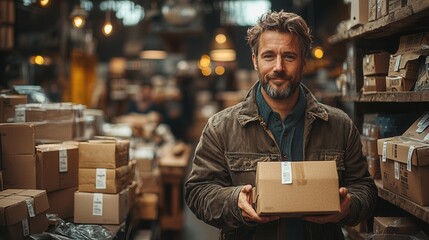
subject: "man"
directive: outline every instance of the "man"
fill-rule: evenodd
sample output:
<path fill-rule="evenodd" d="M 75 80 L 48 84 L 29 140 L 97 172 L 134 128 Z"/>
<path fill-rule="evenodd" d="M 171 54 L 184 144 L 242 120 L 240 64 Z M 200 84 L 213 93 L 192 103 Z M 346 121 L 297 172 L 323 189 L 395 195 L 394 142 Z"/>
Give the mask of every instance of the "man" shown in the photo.
<path fill-rule="evenodd" d="M 305 60 L 311 45 L 310 31 L 302 18 L 295 14 L 281 11 L 267 13 L 260 17 L 257 25 L 248 30 L 247 39 L 252 51 L 252 60 L 260 81 L 253 86 L 243 101 L 212 116 L 204 129 L 196 149 L 191 172 L 185 184 L 185 201 L 197 217 L 207 223 L 221 229 L 220 239 L 344 239 L 341 225 L 354 225 L 371 216 L 377 197 L 377 189 L 367 170 L 366 160 L 362 154 L 359 133 L 350 118 L 341 110 L 319 103 L 301 81 Z M 339 196 L 341 200 L 341 212 L 337 214 L 318 216 L 310 216 L 294 219 L 275 216 L 259 216 L 252 206 L 252 188 L 255 184 L 256 166 L 258 161 L 304 161 L 307 160 L 320 161 L 335 160 L 339 177 Z"/>

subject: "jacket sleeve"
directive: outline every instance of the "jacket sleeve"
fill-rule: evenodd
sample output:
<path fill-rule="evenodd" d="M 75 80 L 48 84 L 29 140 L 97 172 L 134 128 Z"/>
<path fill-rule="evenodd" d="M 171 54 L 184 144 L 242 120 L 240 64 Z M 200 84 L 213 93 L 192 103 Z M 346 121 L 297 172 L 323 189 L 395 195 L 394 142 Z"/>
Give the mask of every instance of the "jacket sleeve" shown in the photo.
<path fill-rule="evenodd" d="M 352 197 L 350 209 L 350 214 L 339 223 L 341 224 L 353 226 L 366 219 L 372 216 L 376 204 L 378 191 L 373 179 L 368 171 L 367 161 L 362 152 L 362 147 L 359 132 L 350 118 L 345 124 L 345 128 L 349 130 L 349 134 L 345 136 L 346 146 L 344 161 L 344 174 L 340 184 L 347 188 Z"/>
<path fill-rule="evenodd" d="M 233 186 L 229 173 L 228 166 L 225 159 L 223 144 L 220 137 L 221 132 L 218 131 L 211 117 L 204 129 L 196 148 L 191 171 L 185 183 L 185 200 L 190 209 L 196 216 L 196 217 L 213 226 L 221 228 L 225 231 L 231 231 L 241 226 L 248 225 L 242 216 L 241 211 L 238 207 L 238 198 L 240 190 L 242 186 Z"/>

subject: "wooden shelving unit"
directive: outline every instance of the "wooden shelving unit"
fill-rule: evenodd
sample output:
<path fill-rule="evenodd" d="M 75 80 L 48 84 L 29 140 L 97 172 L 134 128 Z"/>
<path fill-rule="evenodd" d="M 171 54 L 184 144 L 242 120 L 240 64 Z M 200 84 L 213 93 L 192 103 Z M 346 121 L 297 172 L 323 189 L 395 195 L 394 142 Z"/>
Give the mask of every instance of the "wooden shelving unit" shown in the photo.
<path fill-rule="evenodd" d="M 331 44 L 358 39 L 372 39 L 381 38 L 401 33 L 410 26 L 414 25 L 418 26 L 420 21 L 428 18 L 429 10 L 429 1 L 425 0 L 410 0 L 408 5 L 381 18 L 363 25 L 361 25 L 346 31 L 337 33 L 331 36 L 328 40 Z"/>
<path fill-rule="evenodd" d="M 378 193 L 379 197 L 406 211 L 411 214 L 427 223 L 429 223 L 429 207 L 424 207 L 417 204 L 388 190 L 384 189 L 381 180 L 375 180 L 378 189 Z"/>
<path fill-rule="evenodd" d="M 353 119 L 358 129 L 362 129 L 365 114 L 377 113 L 388 114 L 397 113 L 420 114 L 429 110 L 429 91 L 389 92 L 384 92 L 364 93 L 360 92 L 363 82 L 362 60 L 365 54 L 380 50 L 392 53 L 396 52 L 399 42 L 400 36 L 411 34 L 425 32 L 429 32 L 429 0 L 408 0 L 407 6 L 401 8 L 383 17 L 378 19 L 335 34 L 328 38 L 328 42 L 333 45 L 342 46 L 347 45 L 347 48 L 354 47 L 354 65 L 356 84 L 356 90 L 346 96 L 339 97 L 339 101 L 353 105 Z M 383 188 L 382 180 L 375 180 L 378 190 L 378 196 L 380 201 L 390 206 L 377 206 L 378 214 L 389 216 L 391 212 L 385 212 L 391 210 L 397 213 L 395 214 L 413 216 L 422 223 L 424 229 L 429 230 L 429 207 L 423 207 L 403 197 Z M 352 227 L 351 233 L 355 232 L 354 239 L 361 239 L 363 232 L 357 232 Z"/>

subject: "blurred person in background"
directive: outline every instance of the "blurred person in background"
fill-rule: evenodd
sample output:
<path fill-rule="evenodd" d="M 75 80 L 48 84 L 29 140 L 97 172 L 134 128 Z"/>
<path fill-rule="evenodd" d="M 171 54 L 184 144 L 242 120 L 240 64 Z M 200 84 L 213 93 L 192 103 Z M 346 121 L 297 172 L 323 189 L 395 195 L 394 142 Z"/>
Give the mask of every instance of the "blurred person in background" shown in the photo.
<path fill-rule="evenodd" d="M 352 120 L 341 110 L 318 102 L 306 86 L 301 83 L 303 71 L 312 41 L 310 30 L 304 20 L 294 13 L 270 11 L 259 18 L 257 24 L 247 30 L 247 40 L 252 52 L 252 60 L 259 80 L 250 90 L 243 101 L 212 116 L 207 122 L 195 151 L 191 171 L 185 183 L 185 201 L 195 215 L 205 222 L 220 229 L 220 239 L 264 239 L 345 239 L 341 228 L 344 224 L 352 226 L 372 216 L 377 198 L 377 189 L 367 169 L 367 162 L 362 153 L 360 135 Z M 339 193 L 341 212 L 329 215 L 307 216 L 300 218 L 282 218 L 278 216 L 259 216 L 252 205 L 252 188 L 255 184 L 255 179 L 257 162 L 264 161 L 336 161 L 340 188 Z"/>

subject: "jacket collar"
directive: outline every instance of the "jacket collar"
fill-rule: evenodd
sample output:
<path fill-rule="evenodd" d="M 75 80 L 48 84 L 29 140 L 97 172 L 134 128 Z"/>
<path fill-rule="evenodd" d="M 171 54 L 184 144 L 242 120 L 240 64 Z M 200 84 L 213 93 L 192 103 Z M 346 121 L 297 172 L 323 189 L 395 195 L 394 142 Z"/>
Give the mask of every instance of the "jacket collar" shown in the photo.
<path fill-rule="evenodd" d="M 262 122 L 263 120 L 258 112 L 258 108 L 256 102 L 256 94 L 259 81 L 257 81 L 248 92 L 245 97 L 243 101 L 238 107 L 238 119 L 239 123 L 243 126 L 250 122 L 257 121 Z M 328 119 L 328 115 L 326 110 L 321 103 L 319 103 L 315 97 L 305 85 L 301 83 L 301 87 L 303 88 L 307 102 L 306 113 L 306 117 L 318 118 L 322 120 L 327 121 Z"/>

